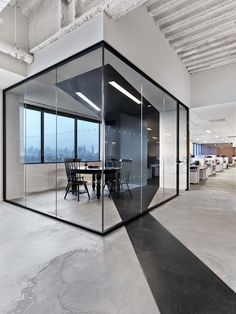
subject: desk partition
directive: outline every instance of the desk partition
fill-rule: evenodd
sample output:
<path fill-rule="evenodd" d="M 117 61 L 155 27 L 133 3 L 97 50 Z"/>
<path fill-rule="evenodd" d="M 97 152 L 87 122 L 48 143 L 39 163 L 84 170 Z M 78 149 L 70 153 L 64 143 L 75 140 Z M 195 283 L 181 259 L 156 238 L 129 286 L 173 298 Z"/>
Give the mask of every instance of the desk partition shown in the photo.
<path fill-rule="evenodd" d="M 130 220 L 152 209 L 178 195 L 179 187 L 179 102 L 142 72 L 104 42 L 102 42 L 56 65 L 52 68 L 27 79 L 4 91 L 4 199 L 11 203 L 101 234 L 105 234 Z M 64 166 L 68 160 L 76 162 L 73 179 Z M 187 145 L 181 150 L 187 154 L 180 157 L 188 159 Z M 187 130 L 187 123 L 185 119 L 181 126 Z"/>

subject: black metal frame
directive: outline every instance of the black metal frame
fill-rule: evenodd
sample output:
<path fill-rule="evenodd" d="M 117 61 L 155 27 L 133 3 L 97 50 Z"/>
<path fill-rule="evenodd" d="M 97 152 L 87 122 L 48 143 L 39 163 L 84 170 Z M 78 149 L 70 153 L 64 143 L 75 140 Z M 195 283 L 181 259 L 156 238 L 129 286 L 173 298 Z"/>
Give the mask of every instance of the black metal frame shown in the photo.
<path fill-rule="evenodd" d="M 41 135 L 40 133 L 41 141 L 40 139 L 41 145 L 41 153 L 40 162 L 32 162 L 34 163 L 26 162 L 23 163 L 27 164 L 31 164 L 35 165 L 40 164 L 48 164 L 59 163 L 63 163 L 63 161 L 59 161 L 45 162 L 44 159 L 44 113 L 49 113 L 58 116 L 66 117 L 70 118 L 74 120 L 74 129 L 75 133 L 74 144 L 74 154 L 73 158 L 77 158 L 78 156 L 77 148 L 78 140 L 77 126 L 78 120 L 81 120 L 90 122 L 97 123 L 99 127 L 98 131 L 98 146 L 99 148 L 98 153 L 99 159 L 97 160 L 92 160 L 88 162 L 100 162 L 100 129 L 101 123 L 100 121 L 82 117 L 79 115 L 71 114 L 56 110 L 45 108 L 39 107 L 34 105 L 30 105 L 26 103 L 25 103 L 23 108 L 38 111 L 41 113 Z"/>
<path fill-rule="evenodd" d="M 144 215 L 155 208 L 160 206 L 179 195 L 179 103 L 187 110 L 187 165 L 189 171 L 189 155 L 190 155 L 189 138 L 189 108 L 181 102 L 174 96 L 164 88 L 161 86 L 141 70 L 107 43 L 105 41 L 101 41 L 96 44 L 66 59 L 55 64 L 50 67 L 19 82 L 8 88 L 3 91 L 3 200 L 9 203 L 32 211 L 37 213 L 60 221 L 103 236 L 113 231 L 129 222 L 138 218 L 139 217 Z M 103 64 L 104 66 L 104 49 L 109 51 L 134 70 L 138 73 L 144 78 L 151 82 L 155 86 L 161 90 L 166 94 L 176 101 L 177 109 L 177 148 L 177 164 L 176 168 L 177 172 L 176 194 L 160 203 L 138 214 L 130 219 L 121 222 L 105 230 L 104 229 L 103 220 L 102 223 L 102 230 L 101 232 L 85 226 L 77 224 L 71 222 L 49 214 L 41 212 L 6 199 L 6 92 L 24 83 L 42 75 L 58 67 L 66 64 L 95 50 L 101 48 L 102 50 L 102 54 Z M 187 187 L 189 187 L 189 172 L 187 170 Z M 102 217 L 104 217 L 103 209 L 102 207 Z M 100 135 L 99 137 L 99 149 L 100 147 Z M 99 130 L 100 133 L 100 127 Z"/>

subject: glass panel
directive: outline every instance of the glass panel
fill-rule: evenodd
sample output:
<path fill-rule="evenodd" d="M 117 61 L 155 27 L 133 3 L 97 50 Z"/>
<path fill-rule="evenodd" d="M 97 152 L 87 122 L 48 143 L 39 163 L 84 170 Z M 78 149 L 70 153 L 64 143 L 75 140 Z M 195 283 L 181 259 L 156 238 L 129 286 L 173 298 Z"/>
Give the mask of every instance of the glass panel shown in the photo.
<path fill-rule="evenodd" d="M 24 139 L 25 137 L 25 155 L 24 162 L 27 163 L 40 163 L 41 161 L 41 112 L 36 110 L 28 109 L 25 108 L 25 126 L 24 130 L 25 134 Z"/>
<path fill-rule="evenodd" d="M 26 198 L 26 206 L 41 212 L 51 215 L 56 216 L 56 163 L 45 163 L 45 154 L 44 149 L 47 144 L 47 139 L 51 137 L 51 146 L 55 148 L 56 142 L 55 133 L 56 135 L 55 123 L 51 124 L 50 131 L 47 127 L 49 122 L 44 120 L 45 110 L 52 112 L 55 117 L 56 111 L 56 69 L 26 83 L 25 103 L 26 113 L 26 122 L 25 126 L 26 130 L 25 145 L 27 153 L 28 146 L 32 149 L 33 141 L 35 146 L 38 145 L 42 146 L 42 153 L 37 163 L 26 163 L 25 166 Z M 47 126 L 45 130 L 43 130 L 43 125 Z M 33 111 L 35 115 L 31 115 Z"/>
<path fill-rule="evenodd" d="M 6 93 L 6 117 L 5 115 L 6 123 L 6 184 L 6 199 L 15 203 L 25 206 L 25 166 L 24 162 L 25 158 L 25 148 L 24 144 L 25 142 L 24 138 L 25 120 L 24 97 L 25 93 L 25 87 L 26 86 L 22 85 L 13 89 L 12 89 Z"/>
<path fill-rule="evenodd" d="M 104 187 L 103 191 L 104 195 L 104 230 L 122 221 L 126 221 L 142 212 L 142 203 L 141 199 L 142 195 L 142 152 L 141 145 L 142 139 L 141 135 L 142 131 L 142 117 L 141 76 L 111 53 L 105 49 L 104 80 L 104 127 L 103 140 L 105 141 L 104 172 L 103 183 Z"/>
<path fill-rule="evenodd" d="M 164 195 L 164 200 L 176 195 L 177 191 L 177 102 L 172 98 L 166 94 L 164 94 L 164 109 L 160 117 L 160 132 L 161 136 L 160 138 L 161 142 L 160 149 L 161 147 L 160 156 L 161 156 L 163 169 L 160 171 L 163 171 Z"/>
<path fill-rule="evenodd" d="M 98 161 L 100 160 L 99 145 L 100 144 L 99 133 L 100 124 L 98 122 L 94 122 L 83 120 L 82 121 L 81 119 L 77 121 L 78 137 L 77 150 L 78 158 L 85 161 Z"/>
<path fill-rule="evenodd" d="M 75 156 L 75 149 L 74 151 L 75 143 L 75 120 L 76 119 L 63 116 L 62 116 L 58 114 L 57 117 L 57 162 L 64 162 L 64 160 L 70 158 L 74 158 Z"/>
<path fill-rule="evenodd" d="M 179 107 L 179 162 L 179 187 L 180 193 L 183 193 L 187 188 L 187 111 L 185 107 L 180 104 Z"/>
<path fill-rule="evenodd" d="M 44 112 L 44 162 L 47 163 L 51 162 L 55 163 L 57 160 L 57 150 L 56 131 L 56 114 L 54 113 L 50 113 Z"/>
<path fill-rule="evenodd" d="M 101 193 L 101 165 L 99 153 L 99 124 L 101 123 L 102 109 L 102 49 L 100 48 L 66 64 L 57 69 L 57 91 L 58 99 L 57 134 L 58 161 L 62 161 L 57 166 L 58 179 L 57 182 L 57 209 L 58 217 L 63 219 L 98 231 L 102 231 L 102 201 L 99 193 Z M 74 157 L 75 152 L 78 158 L 72 163 L 66 159 Z M 62 115 L 75 117 L 73 118 L 67 118 L 60 116 Z"/>
<path fill-rule="evenodd" d="M 163 91 L 158 88 L 148 80 L 143 79 L 142 83 L 143 99 L 143 166 L 143 180 L 145 180 L 143 187 L 143 211 L 156 205 L 164 200 L 164 181 L 163 172 L 160 171 L 161 167 L 160 162 L 160 145 L 164 144 L 160 142 L 160 115 L 162 118 L 164 110 L 164 106 L 163 99 L 164 95 Z M 163 157 L 162 159 L 162 170 L 163 168 Z"/>

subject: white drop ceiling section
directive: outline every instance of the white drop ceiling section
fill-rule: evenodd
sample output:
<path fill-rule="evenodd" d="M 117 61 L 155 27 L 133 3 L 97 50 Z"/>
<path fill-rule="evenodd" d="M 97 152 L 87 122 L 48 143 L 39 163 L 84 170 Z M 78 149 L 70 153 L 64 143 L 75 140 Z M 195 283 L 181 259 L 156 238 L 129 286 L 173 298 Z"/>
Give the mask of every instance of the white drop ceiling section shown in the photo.
<path fill-rule="evenodd" d="M 190 127 L 191 131 L 191 138 L 193 142 L 198 143 L 225 143 L 227 142 L 232 143 L 232 142 L 236 143 L 236 103 L 231 103 L 229 104 L 221 104 L 195 108 L 191 109 L 190 113 L 191 117 Z M 212 131 L 208 134 L 207 130 Z"/>
<path fill-rule="evenodd" d="M 171 46 L 185 64 L 187 69 L 190 73 L 194 73 L 214 68 L 220 66 L 236 62 L 236 0 L 150 0 L 147 4 L 147 8 L 154 21 L 169 42 Z"/>

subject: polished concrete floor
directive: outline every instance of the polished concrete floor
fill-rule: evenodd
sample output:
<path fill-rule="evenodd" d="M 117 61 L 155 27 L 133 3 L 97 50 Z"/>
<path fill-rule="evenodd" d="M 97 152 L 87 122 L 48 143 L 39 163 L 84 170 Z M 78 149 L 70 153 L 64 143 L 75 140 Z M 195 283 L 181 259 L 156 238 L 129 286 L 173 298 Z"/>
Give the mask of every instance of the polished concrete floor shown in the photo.
<path fill-rule="evenodd" d="M 116 314 L 125 313 L 171 313 L 175 314 L 236 313 L 233 290 L 236 291 L 236 167 L 208 179 L 206 183 L 192 187 L 192 190 L 153 211 L 139 220 L 110 234 L 104 238 L 6 203 L 0 203 L 0 314 L 16 313 L 35 314 L 53 313 L 57 314 L 82 313 Z M 178 257 L 182 261 L 181 252 L 188 261 L 192 259 L 197 265 L 195 269 L 202 270 L 204 286 L 211 282 L 211 270 L 216 274 L 215 279 L 229 299 L 229 304 L 225 303 L 223 308 L 219 307 L 217 312 L 212 306 L 212 311 L 202 302 L 190 311 L 178 305 L 178 297 L 174 298 L 176 306 L 170 307 L 163 291 L 167 294 L 174 290 L 165 281 L 165 275 L 170 272 L 162 265 L 166 258 L 174 264 L 176 261 L 174 257 L 168 259 L 168 251 L 176 241 L 180 249 Z M 189 293 L 189 278 L 194 279 L 195 272 L 184 272 L 180 263 L 177 272 L 181 273 L 182 287 Z M 149 249 L 144 257 L 139 255 L 142 244 L 146 248 L 145 240 L 149 238 Z M 139 240 L 140 235 L 137 224 L 143 224 L 143 236 Z M 154 259 L 157 269 L 148 270 Z M 157 245 L 163 234 L 167 238 Z M 197 289 L 205 289 L 200 281 Z M 157 239 L 155 230 L 162 233 Z M 196 298 L 191 304 L 196 304 Z M 155 255 L 151 247 L 155 248 Z M 161 289 L 165 283 L 165 290 Z"/>

